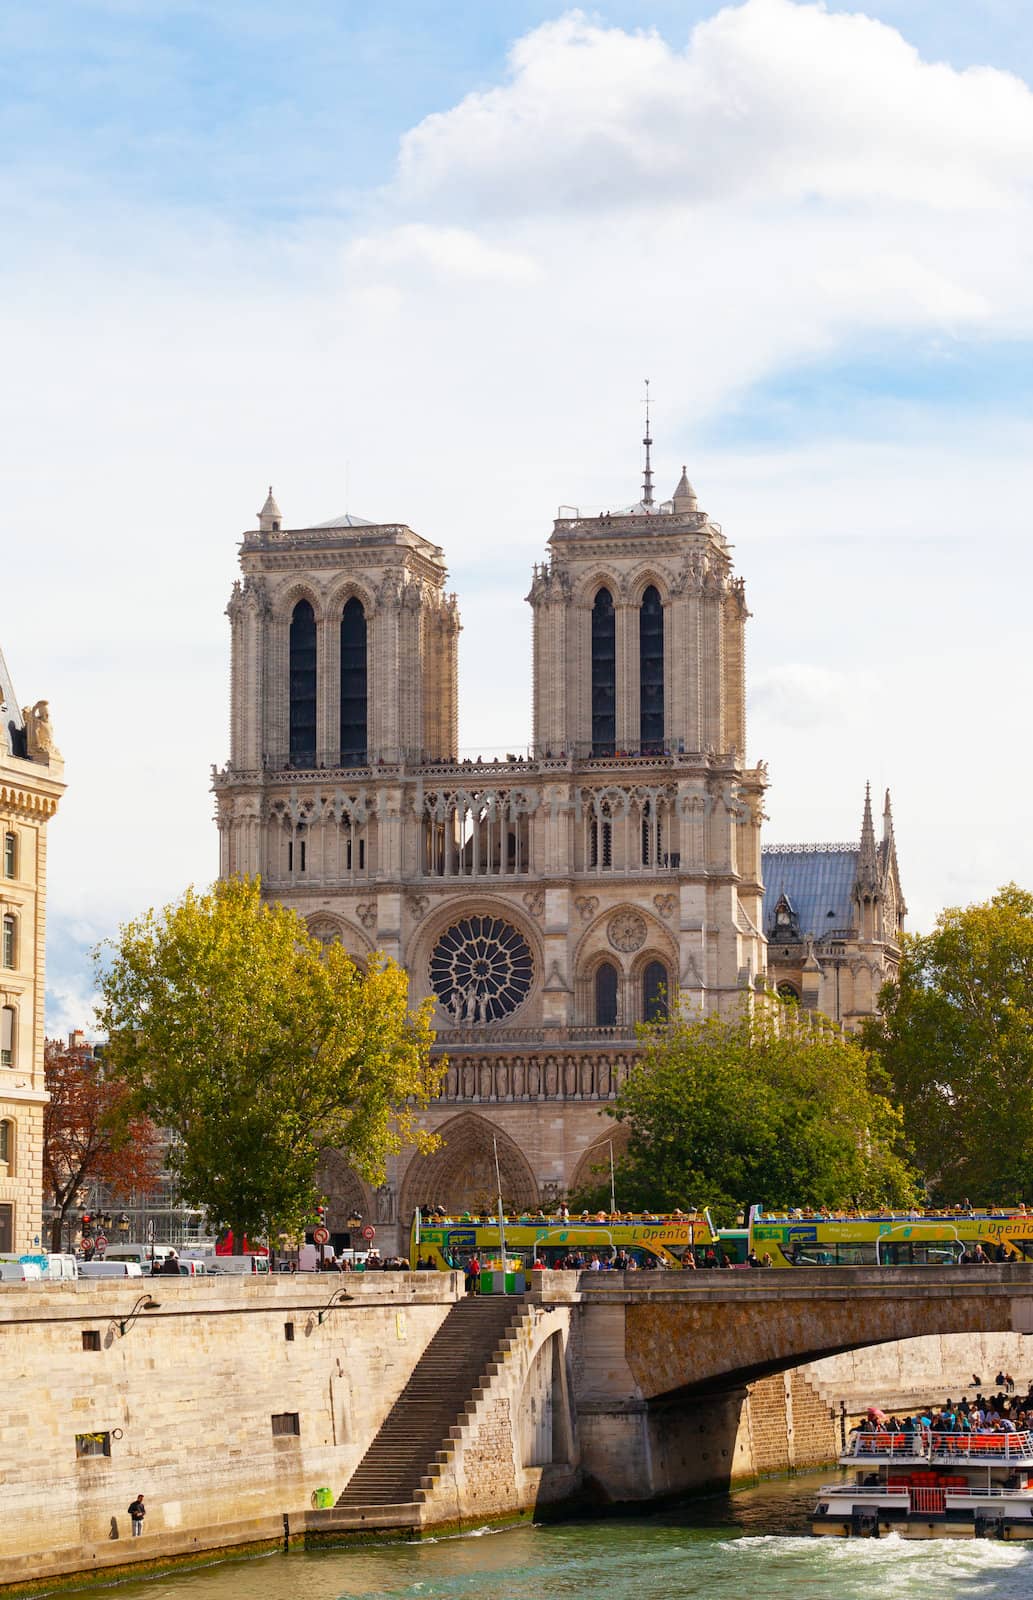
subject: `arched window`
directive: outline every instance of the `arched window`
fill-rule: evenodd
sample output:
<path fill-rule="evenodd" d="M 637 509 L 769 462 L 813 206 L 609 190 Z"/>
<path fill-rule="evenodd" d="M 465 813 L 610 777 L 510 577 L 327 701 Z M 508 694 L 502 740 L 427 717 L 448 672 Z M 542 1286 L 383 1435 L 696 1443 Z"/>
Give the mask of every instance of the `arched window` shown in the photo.
<path fill-rule="evenodd" d="M 0 1120 L 0 1163 L 8 1168 L 8 1176 L 12 1175 L 10 1169 L 13 1164 L 14 1150 L 14 1124 L 9 1120 Z"/>
<path fill-rule="evenodd" d="M 668 1017 L 668 974 L 663 964 L 658 961 L 650 961 L 644 970 L 642 979 L 643 1001 L 642 1014 L 646 1022 L 666 1021 Z"/>
<path fill-rule="evenodd" d="M 16 917 L 12 914 L 5 914 L 2 920 L 2 930 L 0 930 L 0 963 L 4 968 L 13 969 L 16 964 Z"/>
<path fill-rule="evenodd" d="M 662 601 L 655 587 L 650 586 L 644 593 L 639 612 L 640 692 L 640 745 L 644 753 L 652 754 L 661 753 L 664 745 L 664 621 Z"/>
<path fill-rule="evenodd" d="M 315 766 L 316 759 L 316 626 L 313 608 L 307 600 L 301 600 L 295 605 L 290 626 L 289 647 L 289 753 L 292 764 L 300 766 Z"/>
<path fill-rule="evenodd" d="M 365 765 L 368 757 L 367 712 L 367 623 L 362 603 L 353 596 L 344 607 L 340 627 L 340 761 L 343 766 Z"/>
<path fill-rule="evenodd" d="M 0 1067 L 12 1067 L 15 1061 L 16 1031 L 16 1016 L 14 1008 L 10 1006 L 0 1007 Z"/>
<path fill-rule="evenodd" d="M 604 586 L 596 594 L 592 613 L 591 658 L 592 726 L 592 754 L 596 756 L 612 755 L 615 749 L 616 730 L 615 616 L 612 595 Z"/>
<path fill-rule="evenodd" d="M 601 1027 L 617 1027 L 618 972 L 611 962 L 604 962 L 596 969 L 595 980 L 595 1024 Z"/>
<path fill-rule="evenodd" d="M 800 996 L 798 991 L 794 985 L 788 981 L 784 980 L 777 984 L 777 991 L 781 999 L 790 1004 L 799 1004 Z"/>

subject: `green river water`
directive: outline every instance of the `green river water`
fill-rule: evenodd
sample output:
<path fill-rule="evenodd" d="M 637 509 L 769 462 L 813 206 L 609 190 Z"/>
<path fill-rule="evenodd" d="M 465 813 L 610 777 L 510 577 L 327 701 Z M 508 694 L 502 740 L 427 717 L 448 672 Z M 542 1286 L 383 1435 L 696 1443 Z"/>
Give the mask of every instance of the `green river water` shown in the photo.
<path fill-rule="evenodd" d="M 1033 1600 L 1033 1543 L 1022 1548 L 986 1541 L 831 1540 L 808 1536 L 808 1516 L 816 1486 L 833 1475 L 827 1473 L 686 1503 L 682 1508 L 635 1519 L 584 1521 L 476 1533 L 411 1544 L 389 1544 L 233 1561 L 118 1586 L 118 1600 L 400 1600 L 688 1600 L 920 1600 L 963 1597 L 985 1600 Z"/>

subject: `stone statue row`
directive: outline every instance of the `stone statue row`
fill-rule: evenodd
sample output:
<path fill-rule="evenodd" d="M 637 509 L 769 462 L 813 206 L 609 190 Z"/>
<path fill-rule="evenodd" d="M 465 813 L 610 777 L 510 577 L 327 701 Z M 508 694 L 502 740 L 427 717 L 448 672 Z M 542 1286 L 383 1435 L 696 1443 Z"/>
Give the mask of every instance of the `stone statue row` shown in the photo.
<path fill-rule="evenodd" d="M 439 1098 L 451 1101 L 499 1102 L 544 1099 L 575 1100 L 607 1100 L 613 1098 L 626 1078 L 634 1058 L 625 1052 L 557 1055 L 514 1056 L 504 1059 L 488 1057 L 449 1061 Z"/>

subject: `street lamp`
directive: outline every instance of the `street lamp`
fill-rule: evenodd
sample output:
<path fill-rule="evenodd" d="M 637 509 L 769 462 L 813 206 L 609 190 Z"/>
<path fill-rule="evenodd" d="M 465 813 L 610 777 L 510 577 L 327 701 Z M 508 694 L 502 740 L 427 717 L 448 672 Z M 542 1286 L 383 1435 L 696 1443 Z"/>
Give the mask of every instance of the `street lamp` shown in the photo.
<path fill-rule="evenodd" d="M 122 1319 L 113 1320 L 110 1326 L 117 1329 L 120 1337 L 125 1337 L 130 1328 L 135 1324 L 142 1312 L 160 1309 L 160 1302 L 154 1300 L 150 1294 L 144 1294 L 139 1297 L 128 1316 Z"/>
<path fill-rule="evenodd" d="M 343 1304 L 354 1299 L 345 1289 L 339 1289 L 334 1292 L 325 1306 L 317 1314 L 317 1325 L 321 1325 L 326 1317 L 332 1309 L 336 1309 Z"/>

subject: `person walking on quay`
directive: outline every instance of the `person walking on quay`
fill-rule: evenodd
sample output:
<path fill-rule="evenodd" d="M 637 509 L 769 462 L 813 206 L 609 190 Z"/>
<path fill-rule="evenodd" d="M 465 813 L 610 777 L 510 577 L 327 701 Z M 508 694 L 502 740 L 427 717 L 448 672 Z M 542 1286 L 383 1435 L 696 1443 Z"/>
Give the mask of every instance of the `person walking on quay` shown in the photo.
<path fill-rule="evenodd" d="M 132 1537 L 139 1537 L 142 1533 L 146 1510 L 144 1502 L 144 1496 L 141 1492 L 128 1507 L 128 1511 L 131 1521 Z"/>

